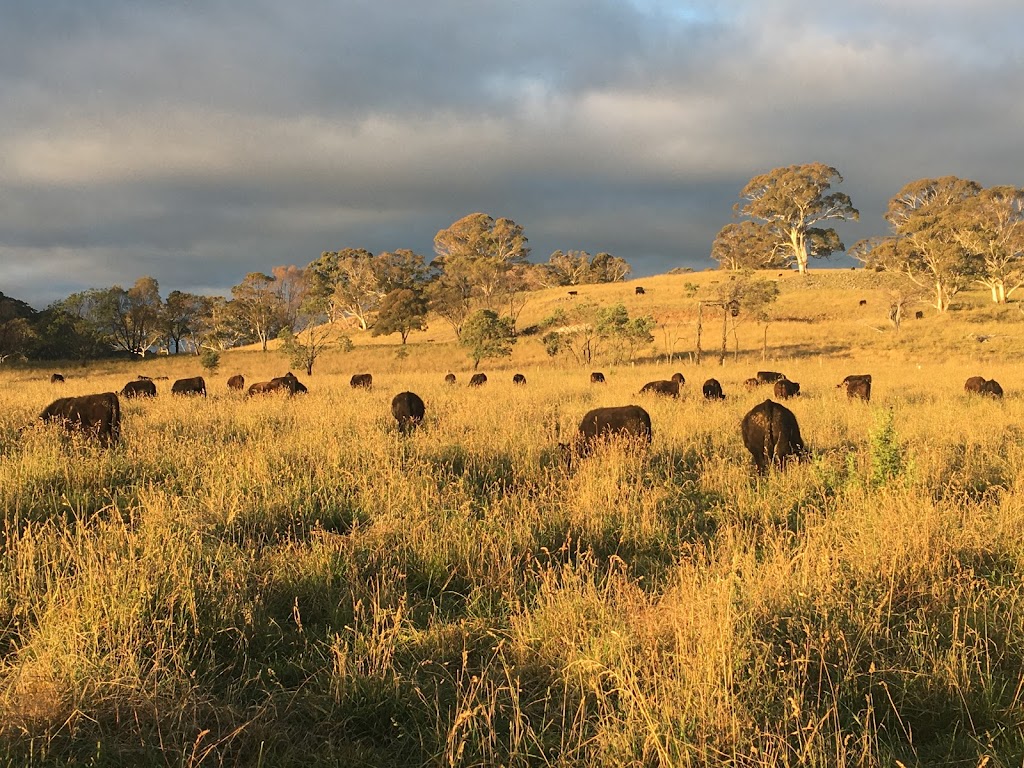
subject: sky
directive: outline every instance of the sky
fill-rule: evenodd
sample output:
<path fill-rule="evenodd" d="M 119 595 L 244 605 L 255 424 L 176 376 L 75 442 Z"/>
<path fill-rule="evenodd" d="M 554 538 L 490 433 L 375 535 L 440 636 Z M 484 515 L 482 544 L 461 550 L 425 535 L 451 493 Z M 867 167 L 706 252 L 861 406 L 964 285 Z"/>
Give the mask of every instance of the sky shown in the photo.
<path fill-rule="evenodd" d="M 681 2 L 666 0 L 216 0 L 0 0 L 0 291 L 41 308 L 76 291 L 156 277 L 164 295 L 173 290 L 225 295 L 249 272 L 290 264 L 304 266 L 327 250 L 354 247 L 377 252 L 408 248 L 432 258 L 434 234 L 470 212 L 511 218 L 524 227 L 535 261 L 546 261 L 554 249 L 611 253 L 629 260 L 636 276 L 711 267 L 710 247 L 749 179 L 774 168 L 818 161 L 837 168 L 861 219 L 837 226 L 845 245 L 886 232 L 885 205 L 906 182 L 952 174 L 987 185 L 1024 185 L 1024 6 L 1019 0 L 738 0 Z M 851 266 L 843 255 L 813 266 Z"/>

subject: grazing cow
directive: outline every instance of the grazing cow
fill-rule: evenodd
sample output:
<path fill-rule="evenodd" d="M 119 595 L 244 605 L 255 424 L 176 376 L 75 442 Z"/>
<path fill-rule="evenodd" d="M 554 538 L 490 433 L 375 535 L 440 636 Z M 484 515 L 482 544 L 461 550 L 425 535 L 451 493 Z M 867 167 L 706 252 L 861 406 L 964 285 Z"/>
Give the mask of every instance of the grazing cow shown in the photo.
<path fill-rule="evenodd" d="M 50 378 L 50 384 L 61 383 L 65 383 L 65 379 L 63 375 L 59 373 L 53 373 Z"/>
<path fill-rule="evenodd" d="M 230 377 L 227 381 L 228 388 L 234 390 L 243 390 L 245 386 L 245 380 L 243 375 L 237 374 Z"/>
<path fill-rule="evenodd" d="M 680 373 L 676 373 L 672 375 L 671 380 L 678 383 L 681 386 L 685 384 L 685 377 Z"/>
<path fill-rule="evenodd" d="M 659 380 L 646 383 L 640 390 L 640 394 L 650 393 L 678 398 L 679 396 L 680 382 L 673 380 Z"/>
<path fill-rule="evenodd" d="M 965 392 L 970 393 L 981 393 L 986 381 L 985 377 L 979 376 L 972 376 L 966 380 L 964 387 Z"/>
<path fill-rule="evenodd" d="M 525 375 L 520 373 L 516 373 L 512 378 L 513 384 L 520 385 L 525 385 L 527 382 Z"/>
<path fill-rule="evenodd" d="M 578 295 L 578 291 L 574 290 L 571 290 L 567 292 L 568 296 L 572 297 L 576 297 Z"/>
<path fill-rule="evenodd" d="M 645 295 L 645 290 L 644 288 L 640 286 L 636 286 L 635 291 L 635 295 Z"/>
<path fill-rule="evenodd" d="M 783 378 L 775 382 L 774 387 L 774 394 L 776 398 L 783 400 L 791 398 L 798 395 L 800 390 L 800 384 Z"/>
<path fill-rule="evenodd" d="M 605 375 L 601 372 L 592 372 L 590 375 L 590 383 L 606 383 Z"/>
<path fill-rule="evenodd" d="M 744 386 L 749 390 L 755 389 L 763 383 L 755 377 L 750 377 L 744 381 Z"/>
<path fill-rule="evenodd" d="M 391 405 L 392 413 L 397 422 L 399 431 L 403 434 L 407 434 L 417 427 L 423 420 L 425 409 L 423 401 L 419 396 L 414 393 L 406 391 L 398 394 L 393 399 Z"/>
<path fill-rule="evenodd" d="M 848 375 L 836 388 L 845 387 L 849 398 L 858 398 L 869 402 L 871 393 L 872 377 L 868 373 L 861 375 Z"/>
<path fill-rule="evenodd" d="M 581 421 L 573 444 L 569 447 L 582 455 L 588 454 L 596 441 L 610 438 L 627 439 L 650 444 L 652 434 L 650 417 L 646 410 L 636 405 L 597 408 L 587 412 Z"/>
<path fill-rule="evenodd" d="M 445 383 L 451 385 L 456 384 L 456 377 L 454 373 L 448 373 L 445 377 Z"/>
<path fill-rule="evenodd" d="M 772 383 L 772 384 L 780 379 L 786 378 L 784 374 L 778 372 L 768 371 L 758 371 L 755 376 L 760 383 Z"/>
<path fill-rule="evenodd" d="M 266 394 L 281 391 L 286 392 L 289 396 L 301 393 L 306 393 L 308 390 L 290 371 L 283 376 L 274 378 L 267 382 L 258 382 L 251 385 L 246 394 L 247 397 L 259 394 Z"/>
<path fill-rule="evenodd" d="M 121 391 L 120 394 L 127 399 L 138 397 L 155 397 L 157 394 L 156 386 L 150 379 L 139 379 L 139 380 L 128 382 Z"/>
<path fill-rule="evenodd" d="M 980 376 L 976 376 L 968 378 L 964 386 L 965 392 L 987 395 L 998 398 L 1003 397 L 1003 391 L 997 380 L 987 380 Z"/>
<path fill-rule="evenodd" d="M 486 383 L 487 379 L 486 375 L 482 373 L 474 373 L 469 382 L 469 387 L 477 387 L 481 386 Z"/>
<path fill-rule="evenodd" d="M 202 376 L 192 377 L 193 378 L 180 379 L 174 382 L 171 389 L 172 394 L 195 395 L 199 395 L 206 396 L 206 390 L 205 381 Z"/>
<path fill-rule="evenodd" d="M 919 320 L 924 318 L 924 312 L 919 310 L 915 312 L 915 319 Z"/>
<path fill-rule="evenodd" d="M 350 380 L 350 386 L 353 388 L 364 388 L 368 389 L 372 388 L 372 376 L 370 373 L 354 374 Z"/>
<path fill-rule="evenodd" d="M 866 306 L 867 304 L 867 300 L 865 299 L 861 299 L 859 302 L 859 306 Z"/>
<path fill-rule="evenodd" d="M 790 456 L 800 457 L 805 451 L 804 445 L 795 415 L 788 408 L 768 399 L 756 406 L 744 416 L 741 425 L 742 438 L 745 446 L 751 454 L 758 472 L 763 474 L 771 464 L 776 464 L 782 467 Z"/>
<path fill-rule="evenodd" d="M 117 442 L 120 436 L 120 404 L 117 395 L 112 392 L 59 399 L 51 403 L 38 417 L 45 422 L 58 421 L 69 431 L 78 430 L 97 438 L 101 446 L 107 447 Z"/>
<path fill-rule="evenodd" d="M 717 379 L 711 378 L 706 380 L 702 386 L 703 397 L 708 400 L 724 400 L 725 398 L 720 382 Z"/>
<path fill-rule="evenodd" d="M 1004 393 L 1002 388 L 996 380 L 987 380 L 983 386 L 982 390 L 982 394 L 990 395 L 996 398 L 1002 398 Z"/>

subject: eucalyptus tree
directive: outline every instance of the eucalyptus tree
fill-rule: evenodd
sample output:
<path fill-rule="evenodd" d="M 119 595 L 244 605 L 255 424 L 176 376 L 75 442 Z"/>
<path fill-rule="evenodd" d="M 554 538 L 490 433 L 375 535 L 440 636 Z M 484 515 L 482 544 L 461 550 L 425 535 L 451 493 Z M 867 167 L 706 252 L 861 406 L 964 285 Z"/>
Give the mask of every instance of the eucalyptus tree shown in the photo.
<path fill-rule="evenodd" d="M 806 274 L 809 258 L 825 258 L 835 252 L 845 250 L 834 228 L 818 226 L 829 220 L 857 220 L 859 213 L 846 193 L 830 191 L 833 183 L 840 183 L 844 180 L 836 169 L 821 163 L 813 163 L 779 168 L 752 178 L 739 194 L 742 200 L 734 206 L 734 213 L 764 224 L 772 249 L 788 263 L 795 263 L 800 273 Z"/>

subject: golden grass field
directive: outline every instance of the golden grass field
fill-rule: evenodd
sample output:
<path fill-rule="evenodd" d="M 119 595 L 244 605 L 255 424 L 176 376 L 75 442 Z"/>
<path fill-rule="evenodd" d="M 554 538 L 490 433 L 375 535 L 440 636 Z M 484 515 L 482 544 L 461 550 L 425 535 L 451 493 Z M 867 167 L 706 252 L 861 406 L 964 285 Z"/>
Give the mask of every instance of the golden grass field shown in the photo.
<path fill-rule="evenodd" d="M 0 759 L 9 765 L 274 766 L 1021 766 L 1024 755 L 1024 313 L 968 294 L 957 312 L 907 321 L 898 337 L 885 323 L 885 291 L 874 274 L 817 271 L 808 282 L 786 274 L 762 363 L 760 330 L 753 321 L 739 325 L 739 354 L 717 365 L 721 322 L 706 318 L 703 365 L 665 355 L 692 352 L 696 301 L 685 286 L 729 278 L 715 271 L 580 288 L 581 297 L 651 312 L 663 325 L 638 365 L 550 361 L 536 337 L 521 338 L 511 360 L 483 362 L 489 384 L 469 390 L 466 358 L 441 320 L 411 337 L 408 357 L 396 357 L 396 338 L 360 338 L 351 353 L 330 352 L 317 362 L 305 396 L 245 400 L 224 385 L 233 372 L 261 381 L 289 370 L 280 352 L 225 352 L 206 399 L 171 398 L 170 380 L 203 373 L 194 357 L 64 367 L 66 386 L 49 385 L 50 368 L 0 369 L 0 542 Z M 740 418 L 769 394 L 740 386 L 757 369 L 780 370 L 801 384 L 803 395 L 790 403 L 813 459 L 758 479 L 738 434 Z M 110 452 L 42 425 L 20 433 L 54 397 L 117 390 L 138 373 L 165 377 L 153 402 L 123 401 L 123 441 Z M 641 403 L 651 414 L 655 438 L 648 452 L 612 445 L 567 470 L 559 449 L 590 407 Z M 408 388 L 426 401 L 427 422 L 407 440 L 399 437 L 388 407 L 393 395 Z M 681 400 L 641 397 L 640 385 L 680 370 L 688 378 Z M 851 372 L 875 377 L 871 403 L 851 402 L 834 385 Z M 535 323 L 568 300 L 561 288 L 534 296 L 519 323 Z M 966 396 L 962 382 L 975 373 L 1002 382 L 1002 402 Z M 699 384 L 713 375 L 729 398 L 705 404 Z M 361 370 L 374 372 L 372 391 L 353 391 L 347 379 Z M 607 386 L 589 385 L 590 368 L 606 372 Z M 514 371 L 527 374 L 526 388 L 510 384 Z M 456 388 L 442 384 L 448 369 L 460 376 Z"/>

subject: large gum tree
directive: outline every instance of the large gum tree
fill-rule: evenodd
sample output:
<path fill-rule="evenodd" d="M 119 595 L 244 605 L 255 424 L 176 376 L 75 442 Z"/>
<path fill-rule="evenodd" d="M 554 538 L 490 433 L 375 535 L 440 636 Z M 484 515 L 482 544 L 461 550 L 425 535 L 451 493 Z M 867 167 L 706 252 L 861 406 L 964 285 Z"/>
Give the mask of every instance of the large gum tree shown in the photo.
<path fill-rule="evenodd" d="M 752 178 L 740 193 L 741 201 L 734 206 L 735 213 L 761 223 L 774 252 L 782 255 L 791 263 L 796 263 L 800 274 L 806 274 L 809 258 L 824 258 L 845 248 L 834 228 L 818 226 L 823 222 L 834 220 L 858 220 L 859 213 L 845 193 L 830 191 L 833 183 L 841 183 L 843 179 L 836 169 L 820 162 L 779 168 Z"/>

